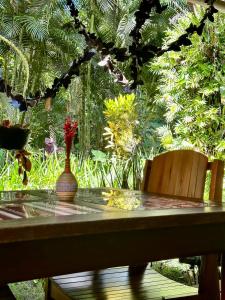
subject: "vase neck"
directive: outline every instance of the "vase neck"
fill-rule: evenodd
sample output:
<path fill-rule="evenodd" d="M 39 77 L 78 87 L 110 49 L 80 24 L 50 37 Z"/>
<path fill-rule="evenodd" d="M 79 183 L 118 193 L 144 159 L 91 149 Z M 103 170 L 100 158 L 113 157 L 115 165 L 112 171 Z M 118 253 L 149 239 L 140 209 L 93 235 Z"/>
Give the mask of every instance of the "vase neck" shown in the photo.
<path fill-rule="evenodd" d="M 71 171 L 70 164 L 70 160 L 68 157 L 65 161 L 65 171 L 66 173 L 70 173 Z"/>

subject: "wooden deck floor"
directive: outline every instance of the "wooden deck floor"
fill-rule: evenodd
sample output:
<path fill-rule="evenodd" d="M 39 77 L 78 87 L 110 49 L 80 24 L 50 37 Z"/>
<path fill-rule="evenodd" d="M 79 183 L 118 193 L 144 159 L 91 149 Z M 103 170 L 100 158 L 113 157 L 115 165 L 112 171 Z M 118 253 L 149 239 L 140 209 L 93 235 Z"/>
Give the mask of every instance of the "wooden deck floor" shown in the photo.
<path fill-rule="evenodd" d="M 193 295 L 197 295 L 197 288 L 191 287 L 178 283 L 163 276 L 149 267 L 146 270 L 144 276 L 134 276 L 130 277 L 128 273 L 128 267 L 120 267 L 116 268 L 112 268 L 93 272 L 85 272 L 55 277 L 52 280 L 52 291 L 51 298 L 58 300 L 67 300 L 71 299 L 82 300 L 162 300 L 163 297 L 173 297 Z"/>

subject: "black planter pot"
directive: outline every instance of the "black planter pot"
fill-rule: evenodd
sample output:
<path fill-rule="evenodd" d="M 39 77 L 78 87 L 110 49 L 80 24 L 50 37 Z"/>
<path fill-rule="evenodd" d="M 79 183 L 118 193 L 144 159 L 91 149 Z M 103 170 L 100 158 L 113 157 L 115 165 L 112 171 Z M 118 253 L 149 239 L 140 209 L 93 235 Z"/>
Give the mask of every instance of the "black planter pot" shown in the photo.
<path fill-rule="evenodd" d="M 19 150 L 23 149 L 27 141 L 29 133 L 29 129 L 26 129 L 18 127 L 13 127 L 7 128 L 9 127 L 0 126 L 0 148 L 3 148 L 9 150 Z"/>

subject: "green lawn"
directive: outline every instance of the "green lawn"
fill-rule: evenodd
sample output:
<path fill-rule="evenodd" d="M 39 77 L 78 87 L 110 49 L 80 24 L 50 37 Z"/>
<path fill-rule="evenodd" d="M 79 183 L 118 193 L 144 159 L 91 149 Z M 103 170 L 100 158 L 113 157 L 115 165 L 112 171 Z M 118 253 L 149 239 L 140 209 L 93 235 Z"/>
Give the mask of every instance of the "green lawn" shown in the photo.
<path fill-rule="evenodd" d="M 10 284 L 10 287 L 17 300 L 44 300 L 44 291 L 42 283 L 43 283 L 43 280 L 32 280 L 34 281 L 29 281 L 21 282 Z"/>

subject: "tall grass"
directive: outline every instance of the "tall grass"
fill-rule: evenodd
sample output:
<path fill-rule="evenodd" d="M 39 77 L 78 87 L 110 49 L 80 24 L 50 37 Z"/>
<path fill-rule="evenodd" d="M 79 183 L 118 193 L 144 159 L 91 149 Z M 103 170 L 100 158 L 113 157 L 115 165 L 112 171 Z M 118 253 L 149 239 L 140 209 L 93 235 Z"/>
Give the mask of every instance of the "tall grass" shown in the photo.
<path fill-rule="evenodd" d="M 5 157 L 1 157 L 0 186 L 0 190 L 8 191 L 9 190 L 38 189 L 55 189 L 55 184 L 57 179 L 64 169 L 64 154 L 53 154 L 45 157 L 41 151 L 32 154 L 30 158 L 32 162 L 32 168 L 30 173 L 28 174 L 29 182 L 27 186 L 23 186 L 22 181 L 18 174 L 18 165 L 9 152 Z M 78 181 L 79 187 L 103 187 L 107 186 L 112 187 L 121 187 L 122 181 L 122 174 L 124 170 L 124 162 L 115 158 L 113 159 L 107 156 L 102 160 L 94 159 L 90 157 L 85 158 L 71 154 L 71 169 Z M 135 177 L 133 170 L 131 170 L 128 182 L 129 182 L 129 187 L 133 188 L 133 181 Z M 141 164 L 139 169 L 142 171 L 144 161 L 140 160 Z"/>
<path fill-rule="evenodd" d="M 29 182 L 27 186 L 22 185 L 22 179 L 18 174 L 18 164 L 10 152 L 5 153 L 0 151 L 0 190 L 3 191 L 15 190 L 50 189 L 54 189 L 57 179 L 64 169 L 65 158 L 63 153 L 53 154 L 45 157 L 42 151 L 34 152 L 31 154 L 32 168 L 30 173 L 28 174 L 29 178 Z M 104 158 L 88 157 L 84 158 L 80 155 L 71 154 L 71 169 L 77 180 L 80 188 L 91 187 L 109 187 L 122 188 L 122 180 L 124 169 L 124 162 L 114 157 L 114 158 L 106 155 Z M 131 168 L 128 180 L 129 188 L 138 188 L 135 184 L 138 178 L 140 178 L 143 172 L 144 158 L 138 157 L 138 170 L 134 168 Z M 204 200 L 208 199 L 210 176 L 207 176 L 204 196 Z M 223 197 L 223 201 L 225 201 L 225 190 L 224 188 Z"/>

